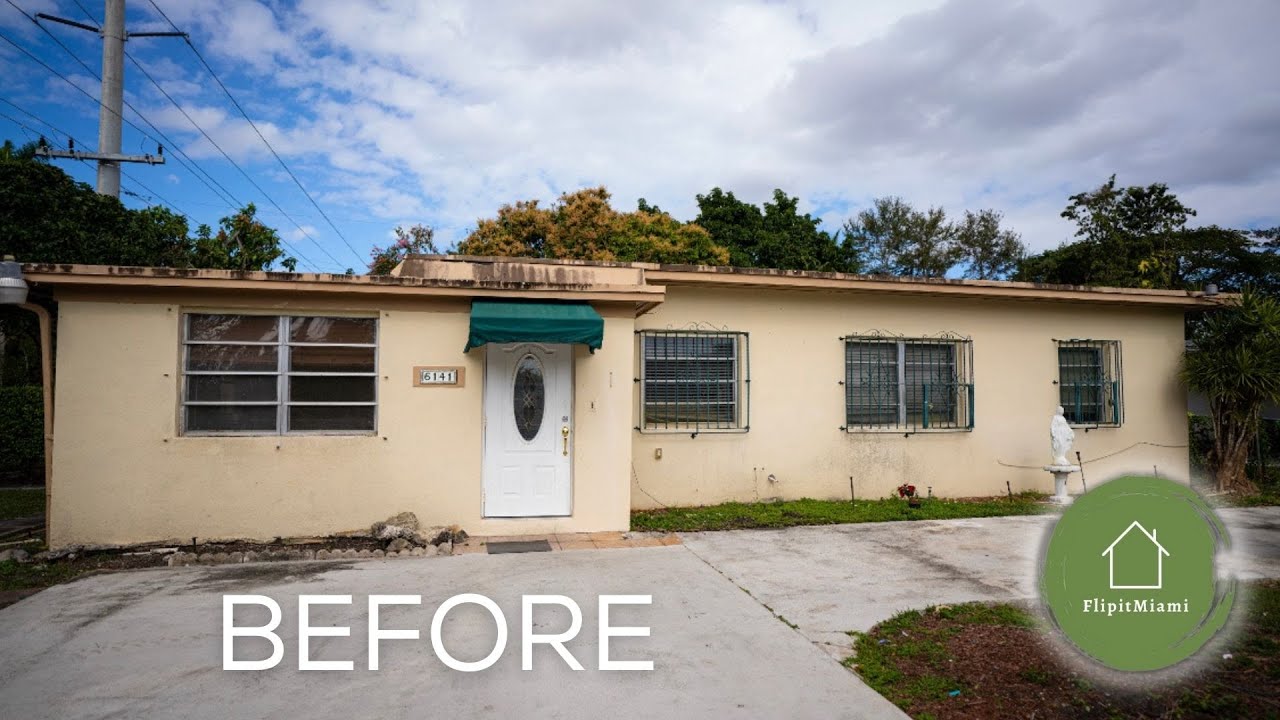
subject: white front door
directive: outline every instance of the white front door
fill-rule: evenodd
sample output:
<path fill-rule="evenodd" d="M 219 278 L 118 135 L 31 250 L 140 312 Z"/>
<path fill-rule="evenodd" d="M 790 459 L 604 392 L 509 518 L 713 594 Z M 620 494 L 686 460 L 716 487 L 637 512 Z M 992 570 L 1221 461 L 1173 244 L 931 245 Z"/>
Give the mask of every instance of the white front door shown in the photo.
<path fill-rule="evenodd" d="M 566 516 L 571 513 L 572 403 L 572 346 L 518 343 L 487 346 L 484 403 L 485 422 L 483 484 L 484 490 L 484 516 L 491 517 Z"/>

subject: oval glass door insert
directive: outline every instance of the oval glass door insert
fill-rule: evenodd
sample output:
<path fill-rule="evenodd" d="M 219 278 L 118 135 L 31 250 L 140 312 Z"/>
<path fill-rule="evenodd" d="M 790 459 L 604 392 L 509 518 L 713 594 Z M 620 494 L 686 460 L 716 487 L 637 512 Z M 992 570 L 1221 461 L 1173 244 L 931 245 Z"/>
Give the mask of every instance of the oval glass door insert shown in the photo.
<path fill-rule="evenodd" d="M 537 436 L 542 424 L 545 406 L 545 386 L 543 368 L 539 360 L 532 355 L 525 355 L 517 364 L 514 379 L 513 408 L 517 430 L 525 441 L 531 441 Z"/>

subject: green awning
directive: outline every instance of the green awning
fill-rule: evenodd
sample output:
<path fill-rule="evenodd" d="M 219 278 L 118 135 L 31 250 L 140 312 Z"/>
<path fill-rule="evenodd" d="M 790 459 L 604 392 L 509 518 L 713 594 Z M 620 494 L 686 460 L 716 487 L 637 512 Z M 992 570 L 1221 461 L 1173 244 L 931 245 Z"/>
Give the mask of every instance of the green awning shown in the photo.
<path fill-rule="evenodd" d="M 487 343 L 527 342 L 585 344 L 592 352 L 602 346 L 604 321 L 590 305 L 581 303 L 519 302 L 472 300 L 469 337 L 464 352 Z"/>

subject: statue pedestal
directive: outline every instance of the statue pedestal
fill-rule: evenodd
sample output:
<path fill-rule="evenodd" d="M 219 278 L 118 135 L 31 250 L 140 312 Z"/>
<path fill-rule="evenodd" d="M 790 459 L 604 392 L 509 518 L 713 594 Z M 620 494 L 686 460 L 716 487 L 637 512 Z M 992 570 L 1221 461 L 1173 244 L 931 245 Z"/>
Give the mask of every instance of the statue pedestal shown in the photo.
<path fill-rule="evenodd" d="M 1067 484 L 1070 473 L 1081 471 L 1080 465 L 1050 465 L 1044 466 L 1044 470 L 1051 473 L 1054 477 L 1055 489 L 1054 495 L 1050 497 L 1050 501 L 1057 504 L 1064 505 L 1070 504 L 1073 500 L 1067 491 Z"/>

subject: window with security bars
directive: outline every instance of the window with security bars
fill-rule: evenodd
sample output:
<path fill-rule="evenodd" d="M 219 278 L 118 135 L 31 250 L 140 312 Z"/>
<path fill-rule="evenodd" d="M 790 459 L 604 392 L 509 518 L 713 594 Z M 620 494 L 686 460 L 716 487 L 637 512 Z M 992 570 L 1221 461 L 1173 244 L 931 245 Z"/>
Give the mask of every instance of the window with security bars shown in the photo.
<path fill-rule="evenodd" d="M 1059 374 L 1058 379 L 1060 402 L 1069 423 L 1080 425 L 1119 426 L 1123 418 L 1122 369 L 1120 341 L 1110 340 L 1072 340 L 1057 340 Z"/>
<path fill-rule="evenodd" d="M 183 318 L 182 424 L 184 435 L 363 434 L 375 431 L 377 323 L 375 318 L 215 314 L 186 313 Z"/>
<path fill-rule="evenodd" d="M 968 430 L 974 427 L 974 389 L 971 339 L 949 336 L 910 338 L 883 335 L 855 335 L 843 338 L 845 354 L 845 374 L 844 381 L 846 416 L 845 431 L 919 431 Z"/>
<path fill-rule="evenodd" d="M 748 430 L 749 385 L 748 334 L 739 332 L 665 331 L 638 331 L 640 357 L 641 419 L 638 430 L 645 431 L 739 432 Z"/>

